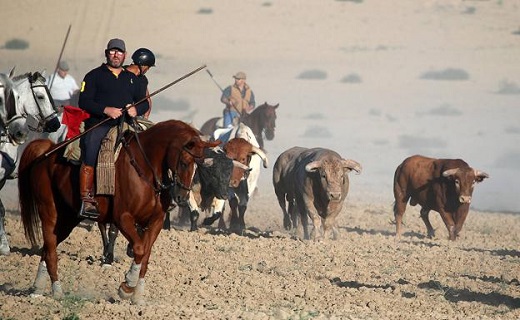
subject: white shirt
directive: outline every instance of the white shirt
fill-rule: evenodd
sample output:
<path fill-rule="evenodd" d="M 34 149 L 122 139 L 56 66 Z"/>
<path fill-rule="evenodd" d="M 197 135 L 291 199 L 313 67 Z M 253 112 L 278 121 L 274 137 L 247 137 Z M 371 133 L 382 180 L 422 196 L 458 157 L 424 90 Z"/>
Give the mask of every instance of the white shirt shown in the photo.
<path fill-rule="evenodd" d="M 49 87 L 52 82 L 52 88 L 50 88 L 50 92 L 53 99 L 58 100 L 69 100 L 75 91 L 80 89 L 79 88 L 75 80 L 72 76 L 68 74 L 63 78 L 56 73 L 54 81 L 52 76 L 47 79 L 47 84 Z"/>

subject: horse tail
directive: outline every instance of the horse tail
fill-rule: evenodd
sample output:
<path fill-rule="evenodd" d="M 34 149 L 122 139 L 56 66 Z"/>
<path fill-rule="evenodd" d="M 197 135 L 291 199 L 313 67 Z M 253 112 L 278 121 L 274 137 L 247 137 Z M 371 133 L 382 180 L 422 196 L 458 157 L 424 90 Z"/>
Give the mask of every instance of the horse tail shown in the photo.
<path fill-rule="evenodd" d="M 32 246 L 37 245 L 39 238 L 39 232 L 37 235 L 36 231 L 39 226 L 39 219 L 37 202 L 35 196 L 34 187 L 40 187 L 33 177 L 33 169 L 35 165 L 43 159 L 43 154 L 50 149 L 53 144 L 53 142 L 49 140 L 35 140 L 30 142 L 24 150 L 20 159 L 18 174 L 18 184 L 20 211 L 26 239 L 29 240 Z"/>

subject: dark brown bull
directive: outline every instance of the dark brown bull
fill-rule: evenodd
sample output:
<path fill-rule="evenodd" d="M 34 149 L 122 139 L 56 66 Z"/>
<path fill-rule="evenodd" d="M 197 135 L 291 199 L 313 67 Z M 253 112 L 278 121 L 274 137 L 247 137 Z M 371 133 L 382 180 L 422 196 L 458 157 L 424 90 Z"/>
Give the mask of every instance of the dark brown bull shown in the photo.
<path fill-rule="evenodd" d="M 487 173 L 472 168 L 464 161 L 460 159 L 437 159 L 416 155 L 406 159 L 397 167 L 394 177 L 394 214 L 396 221 L 396 237 L 400 240 L 401 232 L 401 222 L 409 199 L 412 206 L 419 204 L 421 207 L 420 214 L 427 228 L 428 238 L 432 238 L 436 235 L 429 219 L 430 209 L 439 212 L 448 230 L 450 240 L 455 240 L 461 230 L 468 213 L 475 183 L 480 182 L 489 177 Z"/>

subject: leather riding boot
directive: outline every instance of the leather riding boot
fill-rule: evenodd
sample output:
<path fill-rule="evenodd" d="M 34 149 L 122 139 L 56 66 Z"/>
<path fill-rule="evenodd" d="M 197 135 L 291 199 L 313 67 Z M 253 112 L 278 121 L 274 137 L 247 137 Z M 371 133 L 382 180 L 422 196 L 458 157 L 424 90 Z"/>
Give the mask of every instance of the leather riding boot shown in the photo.
<path fill-rule="evenodd" d="M 95 220 L 100 216 L 96 207 L 97 203 L 94 199 L 92 194 L 94 179 L 94 167 L 82 164 L 80 168 L 79 180 L 80 186 L 80 195 L 82 202 L 81 209 L 80 207 L 79 217 L 88 219 Z"/>

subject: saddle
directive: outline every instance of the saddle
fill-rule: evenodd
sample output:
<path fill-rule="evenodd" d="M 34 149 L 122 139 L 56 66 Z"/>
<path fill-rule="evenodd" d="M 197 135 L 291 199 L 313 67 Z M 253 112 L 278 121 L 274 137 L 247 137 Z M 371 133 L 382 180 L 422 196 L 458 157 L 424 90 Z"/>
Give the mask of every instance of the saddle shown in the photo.
<path fill-rule="evenodd" d="M 102 141 L 98 157 L 96 168 L 96 190 L 95 194 L 113 195 L 115 192 L 115 163 L 122 147 L 120 143 L 116 146 L 118 142 L 118 132 L 134 131 L 134 128 L 130 127 L 127 123 L 123 123 L 122 127 L 120 128 L 116 126 L 111 128 L 105 137 Z M 77 165 L 81 165 L 81 158 L 80 139 L 77 139 L 66 146 L 63 156 L 70 162 Z M 138 117 L 136 119 L 141 131 L 143 131 L 154 125 L 154 123 L 146 119 Z M 84 132 L 84 127 L 82 122 L 79 129 L 80 133 Z"/>

